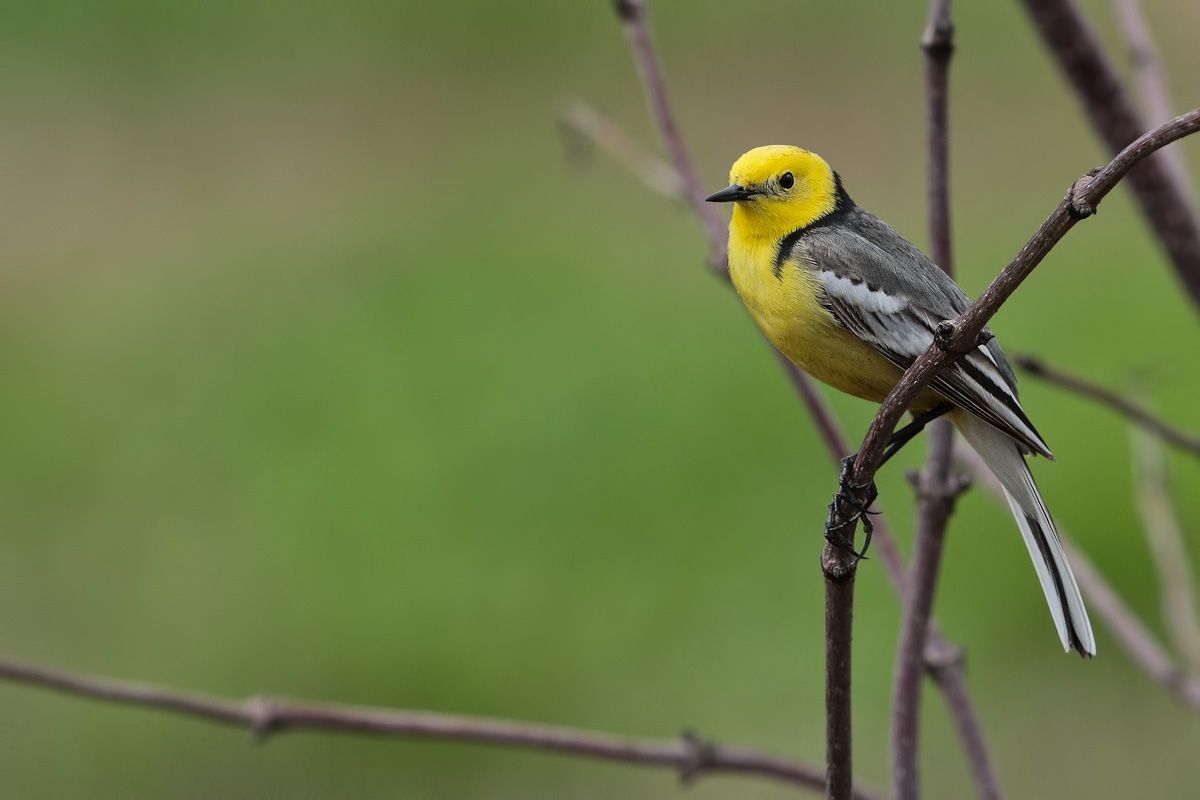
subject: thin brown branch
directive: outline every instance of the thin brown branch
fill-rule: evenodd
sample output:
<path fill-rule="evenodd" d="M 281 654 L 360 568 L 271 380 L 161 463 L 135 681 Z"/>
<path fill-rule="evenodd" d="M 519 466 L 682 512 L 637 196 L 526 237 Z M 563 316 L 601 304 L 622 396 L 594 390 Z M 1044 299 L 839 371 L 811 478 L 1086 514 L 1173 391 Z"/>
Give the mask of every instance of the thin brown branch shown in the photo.
<path fill-rule="evenodd" d="M 1144 16 L 1139 0 L 1113 0 L 1133 65 L 1146 118 L 1153 124 L 1158 124 L 1174 116 L 1167 79 L 1162 67 L 1155 42 Z M 1195 216 L 1194 195 L 1181 151 L 1177 148 L 1166 148 L 1158 156 L 1166 165 Z"/>
<path fill-rule="evenodd" d="M 1160 601 L 1170 637 L 1182 659 L 1193 673 L 1200 673 L 1200 621 L 1197 617 L 1196 594 L 1183 531 L 1176 512 L 1169 488 L 1166 459 L 1160 442 L 1143 431 L 1131 428 L 1135 491 L 1146 537 L 1159 580 Z"/>
<path fill-rule="evenodd" d="M 682 175 L 696 175 L 692 163 L 674 120 L 665 85 L 651 40 L 645 28 L 645 4 L 640 2 L 631 7 L 617 0 L 617 12 L 625 21 L 627 34 L 639 65 L 650 64 L 652 69 L 641 68 L 647 91 L 651 98 L 650 107 L 666 140 L 675 145 L 671 150 L 677 172 Z M 960 657 L 950 660 L 940 657 L 926 662 L 926 670 L 942 690 L 979 786 L 996 786 L 995 774 L 988 756 L 981 729 L 962 674 Z M 833 460 L 839 461 L 850 453 L 848 444 L 834 415 L 809 378 L 776 351 L 780 361 L 801 398 L 805 402 Z M 906 572 L 902 557 L 884 517 L 876 517 L 875 540 L 893 585 L 902 598 L 906 589 Z M 692 206 L 705 222 L 714 269 L 728 278 L 725 256 L 727 233 L 723 223 L 715 228 L 707 222 L 712 215 L 711 207 L 703 203 L 691 202 Z M 961 652 L 945 641 L 935 623 L 930 623 L 928 638 L 930 651 L 940 654 Z M 641 30 L 630 33 L 630 25 L 640 26 Z M 849 729 L 838 732 L 838 736 L 849 735 Z M 985 790 L 980 796 L 990 797 Z M 691 197 L 700 197 L 701 190 Z M 827 725 L 827 730 L 839 727 Z"/>
<path fill-rule="evenodd" d="M 1098 204 L 1132 168 L 1162 147 L 1200 129 L 1200 109 L 1194 109 L 1141 136 L 1100 169 L 1091 171 L 1073 184 L 1065 197 L 1032 237 L 975 302 L 955 321 L 944 321 L 939 324 L 936 340 L 905 372 L 880 407 L 868 431 L 855 463 L 852 478 L 853 485 L 865 487 L 871 486 L 885 446 L 898 421 L 916 397 L 942 368 L 977 346 L 986 323 L 1055 246 L 1078 221 L 1094 214 Z M 839 514 L 832 524 L 852 533 L 858 523 L 846 514 Z M 869 495 L 865 488 L 857 491 L 857 499 L 864 502 Z"/>
<path fill-rule="evenodd" d="M 840 559 L 841 551 L 826 544 L 821 557 L 826 587 L 826 692 L 827 796 L 834 800 L 848 799 L 852 790 L 851 659 L 854 563 Z M 709 235 L 710 252 L 709 263 L 714 270 L 728 275 L 726 252 L 727 231 L 723 219 L 704 201 L 705 193 L 683 140 L 667 95 L 665 81 L 649 30 L 645 0 L 615 0 L 615 6 L 640 73 L 652 114 L 671 159 L 682 180 L 685 197 L 702 221 Z"/>
<path fill-rule="evenodd" d="M 954 647 L 938 649 L 937 642 L 941 640 L 931 622 L 926 658 L 927 670 L 942 693 L 948 705 L 967 759 L 975 784 L 977 796 L 981 800 L 998 800 L 1002 797 L 997 776 L 983 734 L 983 730 L 967 686 L 964 671 L 964 656 L 961 649 Z"/>
<path fill-rule="evenodd" d="M 1129 95 L 1103 51 L 1098 37 L 1073 0 L 1021 0 L 1050 51 L 1073 86 L 1094 128 L 1111 152 L 1115 154 L 1137 139 L 1149 126 L 1137 111 Z M 1131 188 L 1146 220 L 1169 255 L 1178 277 L 1195 303 L 1200 304 L 1200 225 L 1187 200 L 1187 190 L 1182 187 L 1166 161 L 1159 157 L 1145 160 L 1129 177 Z"/>
<path fill-rule="evenodd" d="M 640 146 L 624 129 L 592 107 L 577 100 L 571 100 L 563 111 L 560 120 L 564 134 L 567 138 L 571 150 L 579 156 L 586 155 L 591 147 L 597 147 L 619 164 L 653 192 L 671 198 L 681 199 L 683 195 L 683 184 L 679 174 L 672 166 Z"/>
<path fill-rule="evenodd" d="M 717 774 L 753 776 L 818 790 L 825 786 L 821 769 L 742 748 L 716 744 L 689 734 L 673 739 L 641 739 L 582 729 L 483 717 L 257 696 L 242 701 L 154 684 L 118 680 L 59 670 L 9 659 L 0 659 L 0 679 L 83 697 L 168 712 L 247 729 L 260 738 L 286 731 L 311 730 L 494 744 L 617 762 L 676 769 L 685 781 Z M 868 800 L 874 795 L 859 789 L 853 796 Z"/>
<path fill-rule="evenodd" d="M 922 670 L 925 666 L 930 622 L 948 523 L 957 497 L 966 487 L 966 482 L 956 482 L 949 473 L 953 443 L 953 428 L 944 420 L 939 420 L 930 432 L 928 457 L 925 465 L 912 479 L 918 498 L 917 529 L 910 579 L 910 590 L 905 599 L 893 681 L 891 742 L 892 750 L 892 797 L 902 800 L 916 800 L 919 796 L 919 732 Z M 981 796 L 994 796 L 994 776 L 991 784 L 980 783 L 980 770 L 973 770 Z"/>
<path fill-rule="evenodd" d="M 1176 663 L 1168 651 L 1114 590 L 1109 582 L 1080 549 L 1074 545 L 1064 528 L 1059 524 L 1058 532 L 1074 574 L 1092 612 L 1097 618 L 1102 619 L 1121 647 L 1136 665 L 1153 680 L 1161 684 L 1185 705 L 1200 713 L 1200 678 L 1191 676 Z M 955 458 L 971 475 L 976 485 L 982 487 L 1004 510 L 1009 507 L 1001 485 L 980 457 L 967 447 L 958 447 Z"/>
<path fill-rule="evenodd" d="M 892 719 L 892 796 L 901 800 L 915 800 L 919 795 L 919 751 L 921 675 L 927 664 L 931 632 L 931 617 L 947 526 L 956 498 L 966 485 L 950 478 L 954 433 L 949 421 L 937 420 L 930 429 L 928 459 L 914 480 L 918 501 L 916 542 L 908 591 L 904 596 L 904 610 L 894 675 Z M 953 274 L 949 187 L 949 140 L 948 107 L 949 65 L 955 48 L 950 0 L 930 0 L 926 27 L 921 42 L 925 55 L 928 217 L 932 259 L 949 274 Z M 981 739 L 964 736 L 979 797 L 999 798 L 998 782 Z M 959 681 L 950 680 L 947 699 L 953 702 L 965 688 L 958 673 Z M 973 708 L 965 711 L 973 719 Z"/>
<path fill-rule="evenodd" d="M 684 197 L 704 225 L 710 245 L 709 266 L 717 272 L 726 272 L 726 226 L 718 211 L 704 202 L 706 192 L 685 144 L 668 97 L 664 76 L 649 27 L 645 0 L 614 0 L 614 6 L 623 28 L 640 75 L 652 116 L 671 161 L 682 181 Z"/>
<path fill-rule="evenodd" d="M 852 727 L 852 643 L 854 571 L 841 578 L 825 576 L 826 649 L 826 795 L 831 800 L 839 800 L 850 796 L 853 784 Z"/>
<path fill-rule="evenodd" d="M 1116 412 L 1132 423 L 1153 434 L 1175 447 L 1200 457 L 1200 436 L 1180 429 L 1166 422 L 1139 403 L 1116 392 L 1083 378 L 1047 364 L 1041 359 L 1026 355 L 1019 355 L 1014 360 L 1026 373 L 1053 385 L 1094 401 Z"/>

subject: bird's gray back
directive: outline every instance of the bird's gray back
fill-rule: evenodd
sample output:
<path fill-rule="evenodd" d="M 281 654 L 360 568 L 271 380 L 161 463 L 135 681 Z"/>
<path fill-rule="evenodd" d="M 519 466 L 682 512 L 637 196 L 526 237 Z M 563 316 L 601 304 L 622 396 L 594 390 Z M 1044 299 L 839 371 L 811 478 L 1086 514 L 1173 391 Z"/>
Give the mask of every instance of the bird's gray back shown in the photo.
<path fill-rule="evenodd" d="M 903 297 L 935 321 L 955 319 L 969 308 L 971 301 L 951 277 L 919 249 L 888 224 L 857 206 L 851 206 L 836 224 L 815 226 L 797 241 L 797 249 L 802 259 L 818 269 L 831 271 L 840 276 L 861 278 L 872 288 L 895 297 Z M 1015 376 L 997 340 L 993 337 L 986 345 L 1014 393 L 1017 386 Z"/>

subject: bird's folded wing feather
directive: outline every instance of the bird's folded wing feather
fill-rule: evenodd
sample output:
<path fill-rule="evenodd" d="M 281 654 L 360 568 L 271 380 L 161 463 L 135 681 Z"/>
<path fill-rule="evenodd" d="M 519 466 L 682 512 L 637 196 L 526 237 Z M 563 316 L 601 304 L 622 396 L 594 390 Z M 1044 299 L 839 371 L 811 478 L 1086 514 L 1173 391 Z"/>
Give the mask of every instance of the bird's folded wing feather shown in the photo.
<path fill-rule="evenodd" d="M 821 303 L 841 326 L 862 339 L 899 368 L 904 370 L 933 343 L 936 325 L 943 320 L 955 318 L 969 307 L 969 301 L 953 280 L 903 237 L 868 213 L 855 209 L 853 225 L 813 230 L 794 252 L 815 272 L 822 290 Z M 1052 458 L 1050 450 L 1019 405 L 1014 376 L 998 344 L 993 338 L 942 371 L 931 383 L 931 387 L 949 401 L 1003 431 L 1028 450 Z"/>

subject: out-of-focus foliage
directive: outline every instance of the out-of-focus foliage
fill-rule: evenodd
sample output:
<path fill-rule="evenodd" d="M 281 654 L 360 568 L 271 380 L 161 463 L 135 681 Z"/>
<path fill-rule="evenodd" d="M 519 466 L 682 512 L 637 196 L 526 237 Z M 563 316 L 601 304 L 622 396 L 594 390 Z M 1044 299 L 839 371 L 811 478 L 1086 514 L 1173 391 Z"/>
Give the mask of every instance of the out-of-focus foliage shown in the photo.
<path fill-rule="evenodd" d="M 566 96 L 582 95 L 653 144 L 636 76 L 607 3 L 6 3 L 0 34 L 0 371 L 5 379 L 0 441 L 0 628 L 6 653 L 82 669 L 243 695 L 259 691 L 540 719 L 656 736 L 684 728 L 819 760 L 822 750 L 820 524 L 835 473 L 767 349 L 728 290 L 702 271 L 704 247 L 694 220 L 601 160 L 574 171 L 559 142 L 555 116 Z M 655 21 L 679 113 L 706 180 L 720 187 L 728 162 L 751 145 L 801 143 L 833 160 L 854 196 L 920 243 L 924 237 L 917 5 L 657 3 Z M 0 685 L 0 793 L 13 797 L 664 797 L 679 791 L 670 774 L 473 747 L 296 734 L 256 748 L 237 732 Z M 953 524 L 937 612 L 947 635 L 969 647 L 971 684 L 1005 785 L 1014 797 L 1179 795 L 1198 782 L 1193 759 L 1200 723 L 1133 669 L 1100 624 L 1100 657 L 1088 664 L 1060 653 L 1036 582 L 1008 514 L 972 493 Z M 1079 175 L 1103 156 L 1015 3 L 975 3 L 959 8 L 952 111 L 956 247 L 963 286 L 977 293 Z M 1147 383 L 1164 415 L 1196 429 L 1196 319 L 1123 192 L 1055 252 L 994 323 L 1009 350 L 1032 350 L 1111 384 Z M 1053 510 L 1136 608 L 1158 622 L 1152 575 L 1131 502 L 1126 432 L 1108 414 L 1028 382 L 1025 403 L 1060 459 L 1035 468 Z M 857 763 L 866 782 L 883 783 L 897 604 L 877 562 L 861 569 L 856 625 Z M 1181 101 L 1197 96 L 1199 7 L 1183 1 L 1149 9 Z M 929 697 L 923 760 L 931 797 L 965 796 L 968 782 L 940 700 Z M 882 478 L 883 501 L 906 544 L 911 536 L 911 495 L 901 476 L 920 448 Z M 785 797 L 776 787 L 716 779 L 688 790 L 697 797 Z M 1173 459 L 1185 527 L 1195 528 L 1200 470 Z M 865 403 L 833 399 L 855 436 L 869 419 Z M 1115 45 L 1107 2 L 1087 4 Z"/>

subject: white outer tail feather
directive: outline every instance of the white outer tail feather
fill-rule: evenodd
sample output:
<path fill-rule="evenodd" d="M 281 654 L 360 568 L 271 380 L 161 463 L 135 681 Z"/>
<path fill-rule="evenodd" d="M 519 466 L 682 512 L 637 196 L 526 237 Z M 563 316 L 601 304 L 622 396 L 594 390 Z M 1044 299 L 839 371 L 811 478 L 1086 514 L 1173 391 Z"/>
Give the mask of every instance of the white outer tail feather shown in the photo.
<path fill-rule="evenodd" d="M 952 415 L 953 422 L 969 444 L 982 458 L 1001 483 L 1035 568 L 1061 641 L 1065 650 L 1077 649 L 1082 655 L 1093 656 L 1096 652 L 1095 639 L 1079 589 L 1061 546 L 1055 526 L 1046 508 L 1023 456 L 1015 442 L 1002 432 L 969 413 L 960 412 Z"/>

